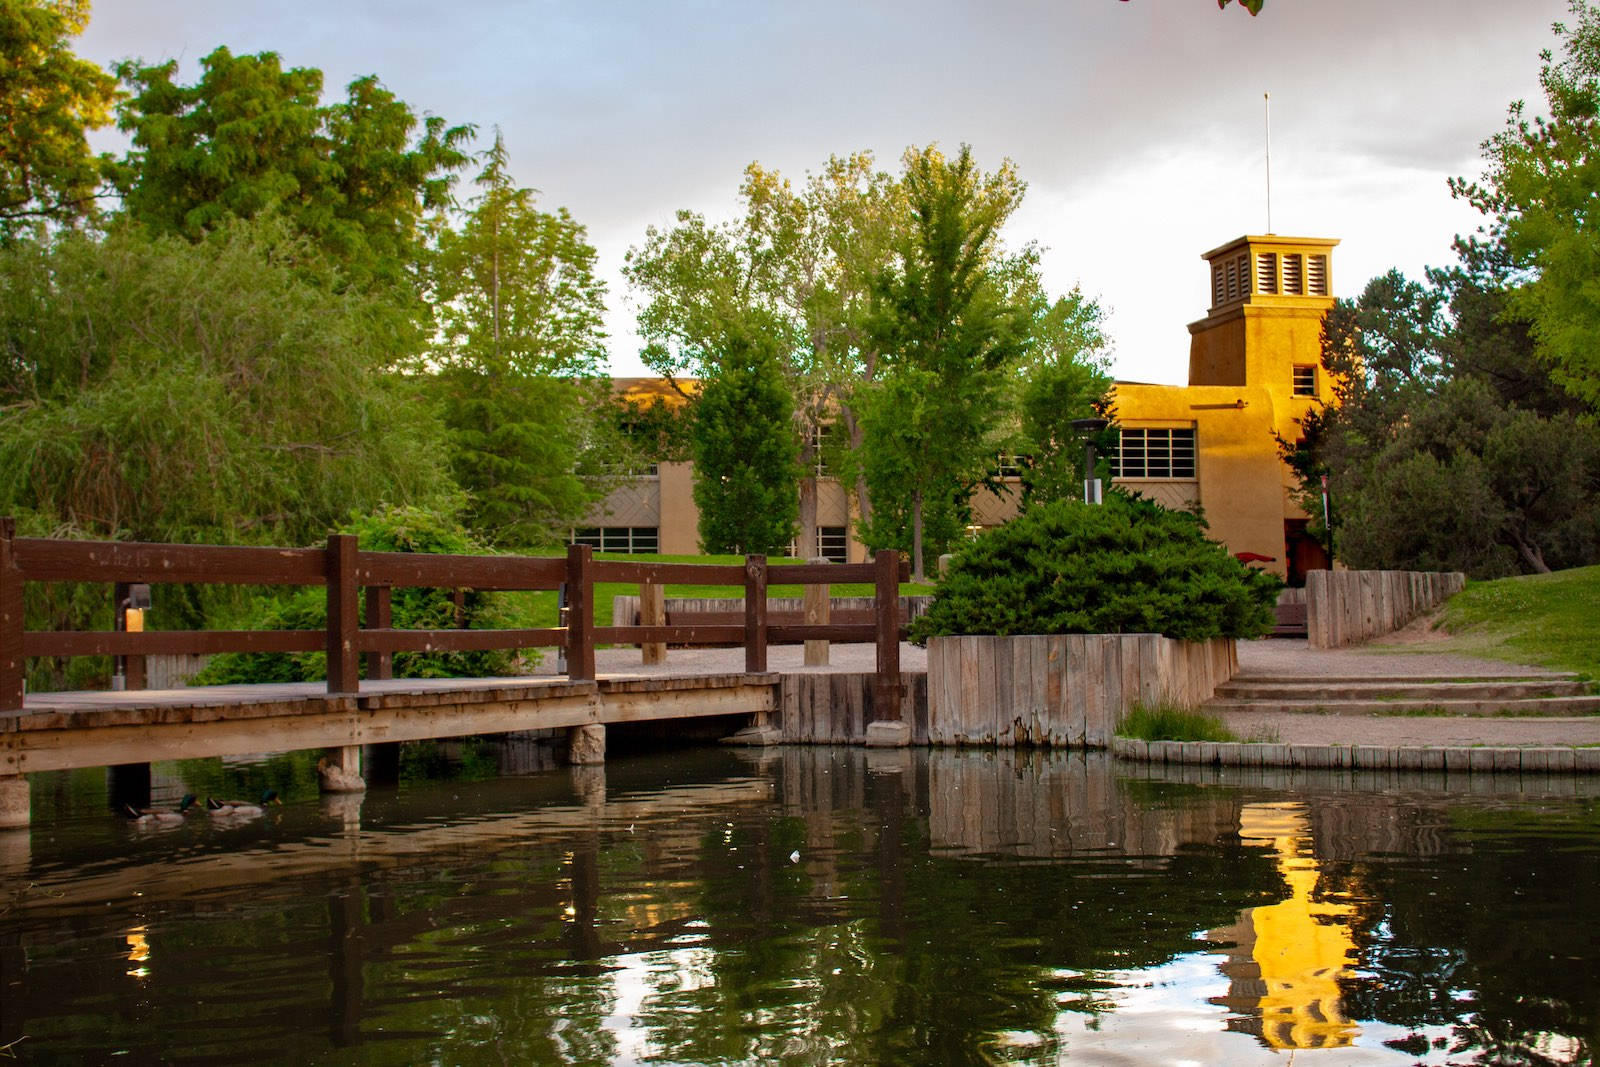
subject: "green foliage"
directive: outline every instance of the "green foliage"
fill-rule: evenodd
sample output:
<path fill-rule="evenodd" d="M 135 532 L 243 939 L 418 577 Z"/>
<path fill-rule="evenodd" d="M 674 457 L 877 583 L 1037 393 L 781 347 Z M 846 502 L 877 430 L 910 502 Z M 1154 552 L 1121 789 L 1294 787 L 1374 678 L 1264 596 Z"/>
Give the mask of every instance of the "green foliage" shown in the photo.
<path fill-rule="evenodd" d="M 0 250 L 0 349 L 10 361 L 0 365 L 0 512 L 39 515 L 42 523 L 68 535 L 202 543 L 306 543 L 320 538 L 345 515 L 390 501 L 424 501 L 443 491 L 437 427 L 405 383 L 381 372 L 403 337 L 384 298 L 337 291 L 341 274 L 279 221 L 226 223 L 202 242 L 149 237 L 132 227 L 117 227 L 99 241 L 74 233 Z"/>
<path fill-rule="evenodd" d="M 487 550 L 447 513 L 405 506 L 384 508 L 354 520 L 340 532 L 357 535 L 360 549 L 368 551 L 450 554 L 484 554 Z M 452 590 L 403 587 L 393 591 L 391 605 L 394 629 L 491 629 L 506 626 L 503 594 L 464 590 L 459 608 Z M 315 681 L 326 677 L 325 653 L 228 653 L 214 657 L 203 671 L 191 680 L 192 685 Z M 517 657 L 509 650 L 475 652 L 406 652 L 394 654 L 394 676 L 417 678 L 499 676 L 517 673 Z M 323 630 L 326 625 L 326 592 L 320 588 L 305 588 L 284 599 L 261 601 L 257 628 L 269 630 Z"/>
<path fill-rule="evenodd" d="M 1234 742 L 1240 739 L 1215 716 L 1162 703 L 1153 707 L 1142 704 L 1135 705 L 1118 726 L 1117 732 L 1120 736 L 1145 741 L 1211 742 Z"/>
<path fill-rule="evenodd" d="M 938 555 L 948 543 L 943 537 L 924 545 L 926 510 L 943 511 L 947 500 L 961 506 L 990 464 L 999 444 L 993 417 L 1005 378 L 1001 372 L 1024 352 L 1028 335 L 1024 311 L 1008 289 L 998 230 L 1021 202 L 1023 186 L 1008 160 L 993 174 L 982 174 L 965 145 L 957 157 L 948 160 L 934 147 L 906 152 L 904 186 L 911 221 L 897 245 L 895 258 L 874 284 L 873 332 L 884 355 L 884 375 L 857 398 L 864 436 L 861 463 L 875 506 L 858 531 L 869 547 L 909 550 L 919 578 L 928 554 Z"/>
<path fill-rule="evenodd" d="M 617 396 L 609 405 L 613 426 L 621 440 L 641 463 L 683 462 L 690 461 L 692 450 L 693 406 L 688 404 L 673 404 L 659 396 L 643 402 Z"/>
<path fill-rule="evenodd" d="M 1482 239 L 1463 243 L 1471 251 L 1496 250 L 1519 284 L 1510 294 L 1511 309 L 1532 325 L 1539 355 L 1548 365 L 1556 383 L 1600 413 L 1600 354 L 1592 340 L 1600 328 L 1600 303 L 1595 300 L 1593 280 L 1600 257 L 1600 237 L 1592 224 L 1592 202 L 1600 192 L 1600 172 L 1594 164 L 1600 143 L 1600 9 L 1587 0 L 1569 0 L 1574 23 L 1555 25 L 1561 44 L 1560 59 L 1548 50 L 1542 53 L 1540 81 L 1549 115 L 1527 119 L 1522 102 L 1513 103 L 1505 127 L 1484 143 L 1485 173 L 1481 184 L 1457 179 L 1451 189 L 1490 218 Z"/>
<path fill-rule="evenodd" d="M 599 379 L 605 356 L 602 322 L 604 285 L 594 276 L 595 254 L 582 228 L 564 210 L 551 215 L 534 207 L 532 190 L 511 186 L 504 143 L 498 133 L 477 181 L 482 191 L 457 229 L 438 222 L 428 295 L 439 328 L 424 380 L 447 428 L 450 471 L 470 497 L 465 521 L 492 545 L 525 548 L 555 545 L 612 483 L 597 476 L 614 434 L 605 413 L 610 384 Z"/>
<path fill-rule="evenodd" d="M 157 231 L 197 238 L 229 218 L 250 218 L 276 210 L 343 263 L 352 280 L 405 284 L 407 267 L 417 260 L 418 232 L 424 211 L 447 205 L 454 172 L 468 161 L 461 147 L 471 133 L 470 127 L 449 127 L 437 116 L 420 120 L 372 75 L 351 81 L 344 101 L 322 104 L 322 72 L 309 68 L 283 68 L 276 53 L 236 56 L 223 46 L 201 59 L 201 79 L 191 87 L 176 83 L 177 60 L 150 66 L 129 59 L 115 68 L 130 95 L 118 106 L 118 127 L 131 136 L 133 148 L 111 171 L 127 215 Z"/>
<path fill-rule="evenodd" d="M 792 418 L 791 397 L 782 382 L 778 362 L 764 340 L 732 340 L 721 375 L 706 383 L 696 402 L 692 435 L 697 476 L 693 494 L 700 513 L 700 540 L 704 551 L 773 554 L 783 551 L 796 534 L 799 471 L 793 437 L 789 431 Z"/>
<path fill-rule="evenodd" d="M 100 165 L 89 151 L 85 131 L 109 124 L 116 81 L 95 64 L 72 55 L 67 39 L 82 32 L 88 22 L 89 0 L 8 0 L 0 6 L 0 241 L 29 231 L 40 221 L 72 222 L 90 213 L 100 180 Z"/>
<path fill-rule="evenodd" d="M 924 643 L 930 636 L 956 634 L 1156 633 L 1187 641 L 1222 636 L 1245 638 L 1260 636 L 1271 630 L 1279 581 L 1268 573 L 1244 567 L 1220 545 L 1205 538 L 1200 519 L 1112 492 L 1103 506 L 1063 500 L 1033 507 L 1012 522 L 984 533 L 958 551 L 928 613 L 912 623 L 912 639 Z"/>
<path fill-rule="evenodd" d="M 1556 388 L 1534 356 L 1528 329 L 1507 313 L 1509 294 L 1495 283 L 1482 258 L 1469 255 L 1459 269 L 1434 272 L 1429 285 L 1412 282 L 1393 271 L 1372 281 L 1357 301 L 1339 301 L 1324 323 L 1323 361 L 1334 382 L 1337 403 L 1304 419 L 1305 439 L 1286 453 L 1303 486 L 1304 505 L 1321 531 L 1320 476 L 1328 474 L 1336 513 L 1336 554 L 1351 566 L 1374 569 L 1461 570 L 1480 578 L 1566 567 L 1600 560 L 1600 440 L 1580 422 L 1581 407 Z"/>

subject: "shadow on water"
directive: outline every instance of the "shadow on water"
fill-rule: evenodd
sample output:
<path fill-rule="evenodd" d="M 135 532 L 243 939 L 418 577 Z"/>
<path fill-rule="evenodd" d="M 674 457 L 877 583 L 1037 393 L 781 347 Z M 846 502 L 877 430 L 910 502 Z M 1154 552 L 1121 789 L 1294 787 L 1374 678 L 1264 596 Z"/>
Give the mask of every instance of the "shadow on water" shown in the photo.
<path fill-rule="evenodd" d="M 0 1045 L 16 1042 L 32 1062 L 98 1062 L 120 1054 L 177 1062 L 913 1062 L 1282 1063 L 1286 1053 L 1315 1049 L 1318 1063 L 1586 1063 L 1597 1038 L 1600 945 L 1587 909 L 1600 849 L 1594 783 L 1569 779 L 1514 780 L 1462 794 L 1438 779 L 1131 766 L 1098 754 L 790 748 L 750 752 L 713 748 L 619 757 L 604 767 L 554 768 L 546 756 L 483 743 L 403 755 L 396 786 L 355 797 L 319 798 L 305 756 L 158 766 L 155 795 L 276 787 L 288 802 L 256 820 L 191 819 L 169 830 L 143 833 L 106 813 L 104 774 L 38 775 L 33 833 L 0 840 Z"/>

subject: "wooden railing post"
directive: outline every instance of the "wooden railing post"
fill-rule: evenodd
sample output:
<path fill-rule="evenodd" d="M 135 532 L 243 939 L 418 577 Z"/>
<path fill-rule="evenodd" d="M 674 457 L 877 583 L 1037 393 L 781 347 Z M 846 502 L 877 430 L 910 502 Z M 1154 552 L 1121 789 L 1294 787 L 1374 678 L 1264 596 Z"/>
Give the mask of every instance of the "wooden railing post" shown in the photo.
<path fill-rule="evenodd" d="M 569 545 L 567 561 L 567 675 L 570 680 L 592 680 L 596 678 L 594 635 L 594 600 L 592 547 L 585 545 Z"/>
<path fill-rule="evenodd" d="M 639 586 L 639 626 L 661 626 L 666 624 L 664 585 L 656 582 L 641 582 Z M 642 664 L 649 665 L 664 663 L 666 656 L 666 643 L 658 641 L 646 641 L 640 643 Z"/>
<path fill-rule="evenodd" d="M 893 550 L 879 549 L 874 556 L 875 575 L 876 679 L 875 722 L 899 722 L 900 716 L 899 609 L 898 605 L 899 577 L 898 553 Z"/>
<path fill-rule="evenodd" d="M 364 589 L 365 607 L 364 628 L 388 630 L 392 628 L 392 594 L 389 586 L 369 586 Z M 386 651 L 370 651 L 365 654 L 368 679 L 375 680 L 392 678 L 393 653 Z"/>
<path fill-rule="evenodd" d="M 24 698 L 25 659 L 23 653 L 24 614 L 23 577 L 14 557 L 12 541 L 15 535 L 15 520 L 9 517 L 0 517 L 0 711 L 22 711 Z"/>
<path fill-rule="evenodd" d="M 767 668 L 768 619 L 767 604 L 767 587 L 768 571 L 766 555 L 747 555 L 745 563 L 745 628 L 746 672 L 765 672 Z"/>
<path fill-rule="evenodd" d="M 827 625 L 831 618 L 830 584 L 823 583 L 805 586 L 803 596 L 803 620 L 806 625 Z M 829 662 L 830 643 L 825 640 L 806 640 L 804 644 L 803 661 L 805 666 L 826 666 Z M 807 559 L 809 564 L 823 564 L 828 562 L 824 557 Z"/>
<path fill-rule="evenodd" d="M 355 645 L 360 622 L 357 571 L 358 556 L 357 539 L 354 535 L 330 535 L 327 548 L 326 592 L 327 596 L 327 691 L 331 694 L 356 694 L 359 690 L 359 656 Z"/>
<path fill-rule="evenodd" d="M 135 655 L 114 657 L 115 673 L 121 676 L 123 690 L 140 691 L 147 688 L 147 665 L 145 656 Z M 128 598 L 134 582 L 115 582 L 113 586 L 113 600 L 114 606 L 113 629 L 117 632 L 128 632 L 129 611 Z"/>

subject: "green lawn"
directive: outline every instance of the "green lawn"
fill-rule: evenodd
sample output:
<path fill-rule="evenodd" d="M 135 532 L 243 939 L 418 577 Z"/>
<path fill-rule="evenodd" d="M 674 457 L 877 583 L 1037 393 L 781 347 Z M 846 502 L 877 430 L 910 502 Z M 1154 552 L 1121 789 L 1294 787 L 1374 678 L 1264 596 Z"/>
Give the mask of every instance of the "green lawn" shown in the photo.
<path fill-rule="evenodd" d="M 556 626 L 557 610 L 556 593 L 550 592 L 505 594 L 517 617 L 513 625 L 532 627 Z M 630 562 L 716 563 L 742 565 L 744 557 L 735 555 L 683 555 L 596 553 L 595 559 Z M 636 595 L 639 589 L 635 583 L 596 583 L 595 604 L 597 625 L 611 625 L 612 603 L 617 595 Z M 667 585 L 667 597 L 743 597 L 743 585 Z M 872 596 L 875 588 L 869 583 L 851 583 L 831 586 L 831 596 Z M 770 584 L 768 590 L 770 597 L 800 597 L 804 586 Z M 935 587 L 906 582 L 899 587 L 902 595 L 931 595 Z M 801 563 L 800 559 L 769 557 L 769 565 L 776 567 Z"/>
<path fill-rule="evenodd" d="M 1465 591 L 1446 602 L 1439 625 L 1451 637 L 1442 650 L 1574 671 L 1593 681 L 1600 681 L 1600 565 L 1545 574 L 1469 583 Z"/>

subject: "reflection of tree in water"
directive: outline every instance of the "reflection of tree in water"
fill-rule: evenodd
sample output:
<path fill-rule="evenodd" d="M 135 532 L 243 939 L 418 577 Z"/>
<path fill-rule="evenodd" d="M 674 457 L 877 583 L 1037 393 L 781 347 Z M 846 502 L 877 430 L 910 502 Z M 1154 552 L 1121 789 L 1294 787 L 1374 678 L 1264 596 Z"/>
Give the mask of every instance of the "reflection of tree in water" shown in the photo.
<path fill-rule="evenodd" d="M 1361 885 L 1363 897 L 1384 903 L 1381 916 L 1361 936 L 1362 972 L 1345 983 L 1346 1008 L 1354 1017 L 1378 1019 L 1415 1030 L 1406 1050 L 1415 1051 L 1428 1036 L 1447 1034 L 1451 1061 L 1534 1066 L 1590 1062 L 1600 1044 L 1600 932 L 1593 923 L 1561 921 L 1575 913 L 1574 900 L 1589 897 L 1600 878 L 1595 803 L 1564 803 L 1552 811 L 1521 797 L 1512 804 L 1449 805 L 1432 797 L 1418 805 L 1415 797 L 1390 801 L 1405 812 L 1406 839 L 1392 846 L 1410 857 L 1373 855 L 1382 840 L 1342 848 L 1339 834 L 1319 835 L 1319 850 L 1339 857 L 1323 866 L 1332 885 Z"/>

